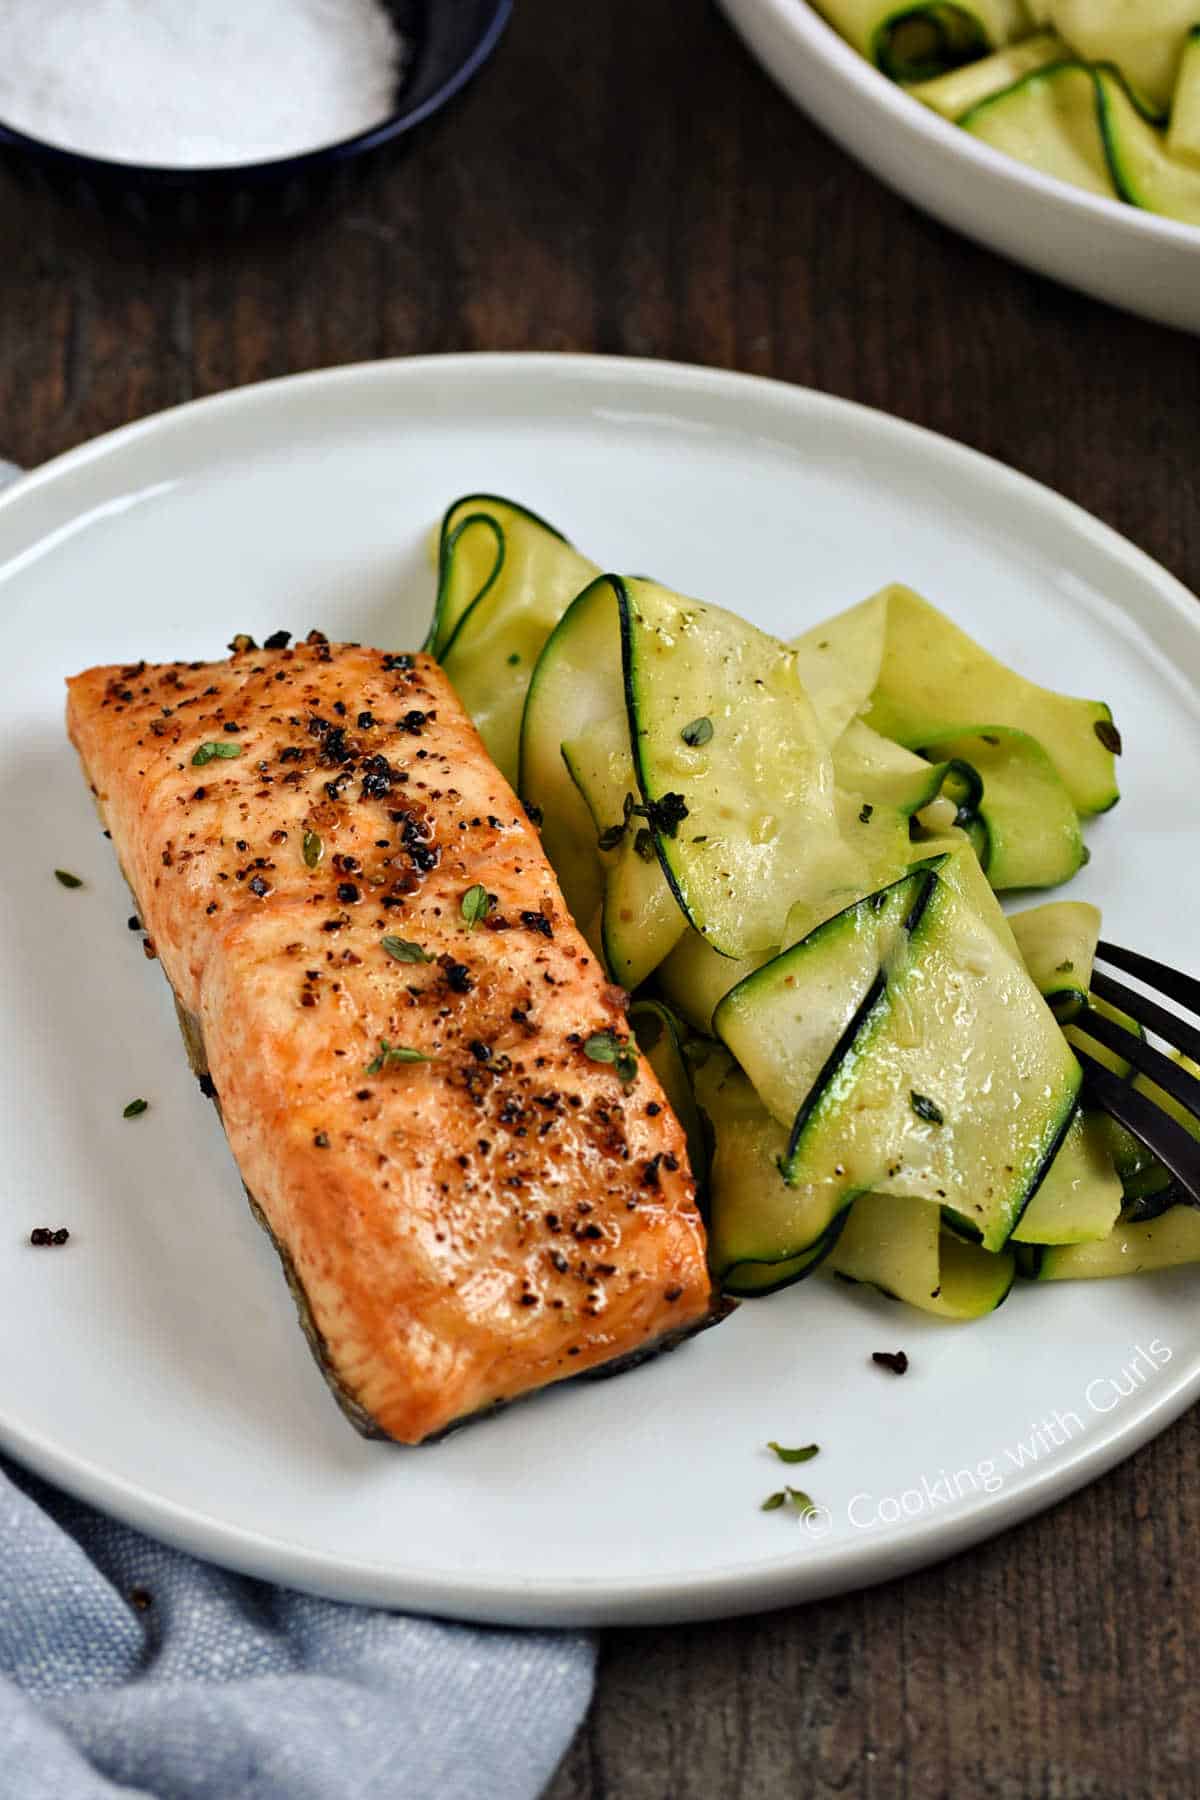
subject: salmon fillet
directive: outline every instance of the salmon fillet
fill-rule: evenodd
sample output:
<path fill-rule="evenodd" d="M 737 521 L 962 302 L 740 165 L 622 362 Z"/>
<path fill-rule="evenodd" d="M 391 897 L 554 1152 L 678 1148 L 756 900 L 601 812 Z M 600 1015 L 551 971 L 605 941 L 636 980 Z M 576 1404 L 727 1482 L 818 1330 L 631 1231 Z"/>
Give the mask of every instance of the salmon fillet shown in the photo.
<path fill-rule="evenodd" d="M 68 682 L 68 728 L 175 998 L 197 1067 L 211 1083 L 245 1186 L 280 1253 L 312 1347 L 345 1412 L 362 1431 L 412 1444 L 533 1389 L 664 1346 L 716 1316 L 683 1133 L 648 1065 L 592 1061 L 584 1046 L 596 1032 L 626 1039 L 625 995 L 610 984 L 569 917 L 536 833 L 432 659 L 328 642 L 316 634 L 294 647 L 238 650 L 225 662 L 93 668 Z"/>

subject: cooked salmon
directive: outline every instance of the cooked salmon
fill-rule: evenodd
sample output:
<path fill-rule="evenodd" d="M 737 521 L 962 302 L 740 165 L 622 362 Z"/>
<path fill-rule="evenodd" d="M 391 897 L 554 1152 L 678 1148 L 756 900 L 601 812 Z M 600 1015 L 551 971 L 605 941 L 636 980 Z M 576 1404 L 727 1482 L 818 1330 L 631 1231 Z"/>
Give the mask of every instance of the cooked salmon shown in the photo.
<path fill-rule="evenodd" d="M 436 664 L 426 657 L 328 643 L 316 633 L 293 647 L 237 648 L 228 662 L 92 668 L 69 682 L 68 725 L 143 921 L 174 992 L 197 1069 L 214 1092 L 247 1192 L 280 1253 L 310 1343 L 345 1412 L 361 1430 L 412 1444 L 551 1382 L 620 1363 L 677 1340 L 716 1315 L 683 1133 L 647 1063 L 626 1052 L 625 995 L 606 978 L 566 911 L 537 834 Z"/>

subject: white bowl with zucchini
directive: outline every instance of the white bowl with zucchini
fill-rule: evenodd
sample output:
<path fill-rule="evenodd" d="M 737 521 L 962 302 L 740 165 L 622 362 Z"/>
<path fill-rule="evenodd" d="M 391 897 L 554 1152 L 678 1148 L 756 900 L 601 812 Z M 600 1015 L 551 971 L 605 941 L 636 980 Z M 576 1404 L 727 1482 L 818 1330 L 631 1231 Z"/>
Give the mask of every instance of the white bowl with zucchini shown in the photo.
<path fill-rule="evenodd" d="M 906 5 L 875 0 L 721 0 L 727 15 L 776 80 L 826 130 L 885 181 L 945 222 L 1045 274 L 1162 323 L 1200 332 L 1200 0 L 963 0 L 963 4 Z"/>

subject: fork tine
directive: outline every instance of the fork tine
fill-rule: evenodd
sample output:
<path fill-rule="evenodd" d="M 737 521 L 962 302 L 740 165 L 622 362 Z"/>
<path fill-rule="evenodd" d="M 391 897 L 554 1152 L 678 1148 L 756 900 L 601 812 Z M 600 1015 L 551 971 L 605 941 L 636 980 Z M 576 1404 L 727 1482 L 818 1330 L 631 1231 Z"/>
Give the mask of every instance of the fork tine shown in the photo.
<path fill-rule="evenodd" d="M 1200 1143 L 1152 1101 L 1086 1053 L 1076 1050 L 1077 1055 L 1085 1073 L 1092 1095 L 1105 1110 L 1153 1152 L 1196 1202 L 1200 1204 Z"/>
<path fill-rule="evenodd" d="M 1096 946 L 1096 956 L 1153 987 L 1200 1016 L 1200 981 L 1155 960 L 1102 940 Z"/>
<path fill-rule="evenodd" d="M 1115 1050 L 1180 1104 L 1194 1117 L 1200 1120 L 1200 1082 L 1179 1064 L 1114 1021 L 1085 1006 L 1071 1021 L 1072 1026 L 1086 1036 Z"/>
<path fill-rule="evenodd" d="M 1099 971 L 1093 970 L 1091 991 L 1142 1023 L 1195 1060 L 1200 1060 L 1200 1030 L 1152 1000 Z"/>

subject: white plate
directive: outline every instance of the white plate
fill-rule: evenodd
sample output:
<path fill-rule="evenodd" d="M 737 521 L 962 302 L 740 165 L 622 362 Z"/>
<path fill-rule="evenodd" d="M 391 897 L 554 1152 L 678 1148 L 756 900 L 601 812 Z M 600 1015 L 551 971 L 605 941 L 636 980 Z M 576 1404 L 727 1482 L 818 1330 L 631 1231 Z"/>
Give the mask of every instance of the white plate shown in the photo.
<path fill-rule="evenodd" d="M 1161 322 L 1200 332 L 1200 230 L 1065 184 L 992 149 L 912 99 L 846 44 L 805 0 L 719 0 L 730 20 L 780 86 L 847 150 L 891 186 L 945 222 L 1019 262 L 1102 299 Z M 798 203 L 803 203 L 803 169 L 796 169 Z"/>
<path fill-rule="evenodd" d="M 1193 1272 L 1097 1286 L 1025 1288 L 987 1322 L 950 1328 L 823 1278 L 755 1304 L 677 1353 L 607 1383 L 561 1388 L 424 1451 L 364 1442 L 345 1424 L 311 1362 L 269 1244 L 250 1218 L 215 1116 L 186 1070 L 166 985 L 125 925 L 130 906 L 61 728 L 63 675 L 98 661 L 217 655 L 234 630 L 309 629 L 400 647 L 420 639 L 431 598 L 424 535 L 451 496 L 484 487 L 518 495 L 609 565 L 654 573 L 788 632 L 903 576 L 1021 669 L 1111 701 L 1126 737 L 1123 805 L 1089 830 L 1094 859 L 1075 889 L 1104 904 L 1114 934 L 1186 963 L 1192 946 L 1178 897 L 1198 887 L 1198 837 L 1182 833 L 1179 802 L 1200 776 L 1200 617 L 1183 589 L 1129 545 L 1047 490 L 951 443 L 846 403 L 779 384 L 669 365 L 571 358 L 465 357 L 366 366 L 243 390 L 130 427 L 35 472 L 0 500 L 0 611 L 7 678 L 0 753 L 0 815 L 8 909 L 0 944 L 0 1107 L 7 1161 L 0 1254 L 0 1441 L 35 1469 L 158 1536 L 239 1569 L 335 1595 L 500 1622 L 657 1621 L 761 1608 L 881 1579 L 991 1534 L 1083 1483 L 1164 1427 L 1200 1389 L 1200 1314 Z M 825 1509 L 812 1527 L 757 1508 L 785 1473 L 763 1448 L 769 1438 L 822 1444 L 802 1480 Z M 1035 1423 L 1059 1412 L 1069 1440 L 1018 1463 Z M 33 1251 L 24 1240 L 38 1223 L 71 1228 L 66 1250 Z M 913 1364 L 902 1382 L 870 1365 L 870 1352 L 904 1347 Z M 1170 1360 L 1121 1377 L 1155 1339 Z M 78 893 L 55 884 L 55 866 L 86 878 Z M 125 1123 L 121 1107 L 140 1094 L 152 1110 Z"/>

